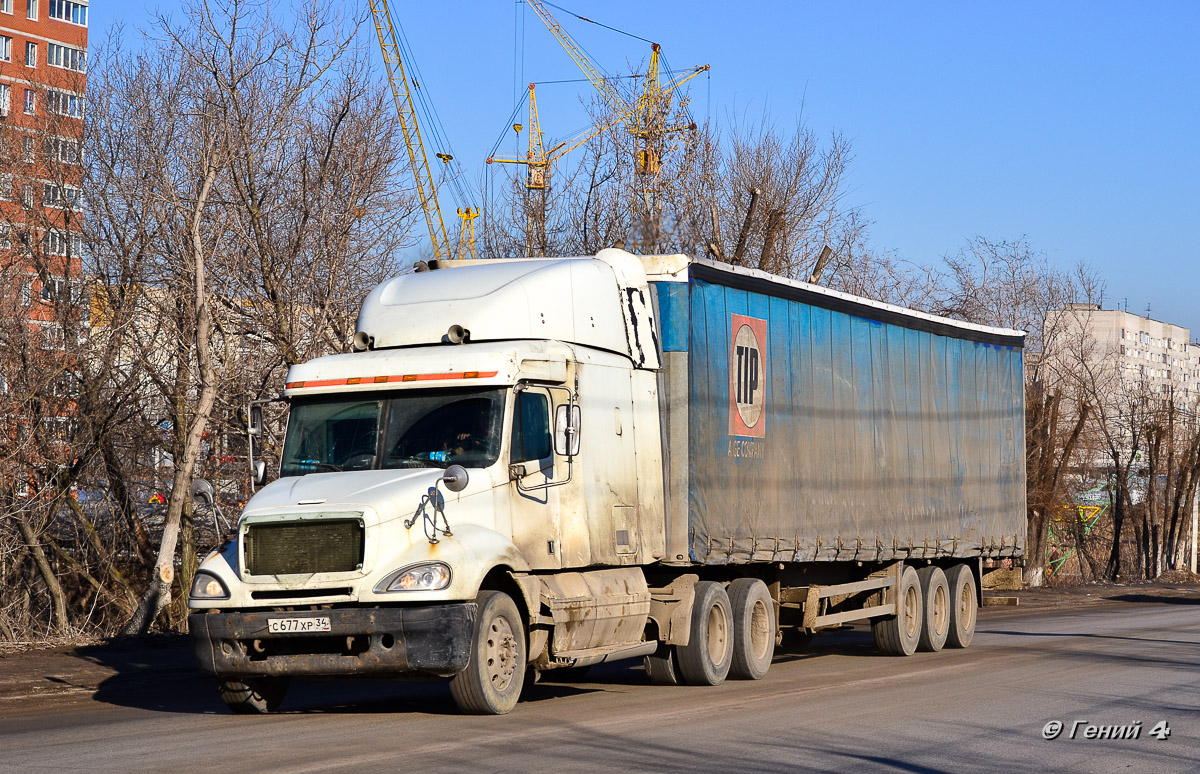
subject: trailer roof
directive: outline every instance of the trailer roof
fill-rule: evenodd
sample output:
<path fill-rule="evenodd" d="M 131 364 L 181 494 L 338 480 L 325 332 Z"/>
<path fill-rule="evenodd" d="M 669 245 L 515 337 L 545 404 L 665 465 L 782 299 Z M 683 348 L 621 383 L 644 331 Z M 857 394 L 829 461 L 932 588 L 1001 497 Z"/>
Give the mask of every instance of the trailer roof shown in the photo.
<path fill-rule="evenodd" d="M 939 316 L 859 296 L 745 267 L 740 267 L 717 261 L 678 254 L 667 256 L 645 256 L 643 260 L 650 281 L 684 281 L 693 278 L 753 292 L 795 300 L 869 319 L 949 336 L 1005 346 L 1023 347 L 1025 331 L 976 324 Z"/>

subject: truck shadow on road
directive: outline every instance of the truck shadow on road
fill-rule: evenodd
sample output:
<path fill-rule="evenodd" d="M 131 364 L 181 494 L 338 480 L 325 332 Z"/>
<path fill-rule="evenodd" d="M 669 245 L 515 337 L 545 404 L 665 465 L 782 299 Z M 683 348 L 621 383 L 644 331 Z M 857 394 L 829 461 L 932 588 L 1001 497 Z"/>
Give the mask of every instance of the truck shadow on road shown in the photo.
<path fill-rule="evenodd" d="M 118 639 L 74 649 L 72 657 L 112 672 L 95 686 L 92 697 L 95 702 L 160 712 L 191 714 L 231 714 L 217 697 L 216 680 L 196 667 L 187 637 L 162 635 Z M 336 713 L 359 714 L 388 713 L 458 714 L 445 680 L 415 681 L 376 679 L 340 679 L 336 680 L 294 679 L 280 713 Z M 604 686 L 544 682 L 527 687 L 521 701 L 531 702 L 610 690 Z M 606 665 L 605 675 L 614 682 L 647 683 L 639 661 Z M 46 678 L 52 682 L 87 687 L 84 678 L 65 673 Z"/>
<path fill-rule="evenodd" d="M 72 655 L 112 672 L 95 687 L 92 699 L 102 703 L 160 712 L 194 714 L 230 714 L 217 696 L 216 680 L 196 668 L 187 637 L 161 635 L 113 640 L 107 643 L 78 647 Z M 385 713 L 458 714 L 446 681 L 413 681 L 378 679 L 296 679 L 291 686 L 280 713 L 381 714 Z M 627 686 L 642 686 L 650 684 L 640 658 L 596 666 L 577 680 L 559 682 L 549 673 L 537 684 L 527 685 L 522 697 L 522 704 L 620 690 Z M 820 633 L 806 648 L 786 645 L 777 650 L 775 664 L 786 663 L 832 655 L 877 657 L 869 628 L 857 627 Z"/>

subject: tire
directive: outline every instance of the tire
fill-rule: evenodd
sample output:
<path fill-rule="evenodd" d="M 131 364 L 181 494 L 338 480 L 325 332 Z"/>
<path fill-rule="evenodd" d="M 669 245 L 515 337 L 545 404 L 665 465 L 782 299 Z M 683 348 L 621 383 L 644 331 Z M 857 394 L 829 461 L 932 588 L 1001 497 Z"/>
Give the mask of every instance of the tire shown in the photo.
<path fill-rule="evenodd" d="M 290 681 L 288 677 L 246 677 L 221 680 L 218 685 L 218 694 L 222 702 L 235 714 L 263 714 L 276 711 L 286 695 Z"/>
<path fill-rule="evenodd" d="M 513 600 L 505 593 L 494 591 L 481 591 L 476 599 L 478 607 L 468 666 L 450 680 L 450 690 L 458 707 L 464 714 L 497 715 L 507 713 L 515 707 L 522 690 L 526 673 L 526 642 L 521 615 Z"/>
<path fill-rule="evenodd" d="M 774 653 L 777 629 L 774 602 L 765 584 L 761 580 L 752 578 L 739 578 L 730 583 L 727 589 L 732 612 L 733 628 L 733 653 L 729 676 L 736 679 L 758 680 L 765 676 L 771 665 Z"/>
<path fill-rule="evenodd" d="M 972 642 L 977 620 L 978 606 L 975 578 L 968 564 L 957 564 L 947 572 L 948 594 L 950 610 L 950 623 L 945 647 L 956 648 L 967 648 Z"/>
<path fill-rule="evenodd" d="M 922 627 L 923 608 L 920 584 L 916 570 L 910 566 L 905 566 L 898 586 L 895 590 L 896 614 L 872 620 L 871 625 L 876 647 L 881 654 L 892 656 L 908 656 L 915 652 L 918 644 Z"/>
<path fill-rule="evenodd" d="M 695 583 L 695 595 L 691 615 L 689 645 L 675 647 L 680 672 L 686 684 L 716 686 L 726 679 L 732 662 L 734 633 L 729 596 L 721 584 L 709 581 L 703 581 Z"/>
<path fill-rule="evenodd" d="M 950 626 L 950 610 L 948 584 L 944 570 L 935 566 L 927 566 L 917 571 L 923 600 L 923 624 L 920 631 L 918 650 L 926 652 L 936 652 L 941 650 L 946 642 Z"/>
<path fill-rule="evenodd" d="M 661 642 L 655 654 L 644 656 L 644 666 L 651 685 L 678 686 L 683 685 L 684 681 L 679 669 L 678 659 L 675 651 L 675 647 Z"/>

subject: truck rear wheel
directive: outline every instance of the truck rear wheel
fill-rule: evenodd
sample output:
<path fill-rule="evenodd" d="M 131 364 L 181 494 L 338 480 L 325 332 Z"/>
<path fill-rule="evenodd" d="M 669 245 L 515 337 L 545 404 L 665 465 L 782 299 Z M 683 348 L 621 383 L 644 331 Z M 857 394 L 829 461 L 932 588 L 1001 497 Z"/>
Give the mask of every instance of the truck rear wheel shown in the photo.
<path fill-rule="evenodd" d="M 703 581 L 695 583 L 695 595 L 691 615 L 690 642 L 684 646 L 676 646 L 676 650 L 680 671 L 686 683 L 692 685 L 719 685 L 727 676 L 732 662 L 733 646 L 733 624 L 728 593 L 721 584 L 709 581 Z"/>
<path fill-rule="evenodd" d="M 971 644 L 976 626 L 978 602 L 974 575 L 967 564 L 957 564 L 947 572 L 948 594 L 950 613 L 950 622 L 946 644 L 948 648 L 966 648 Z"/>
<path fill-rule="evenodd" d="M 513 600 L 505 593 L 494 591 L 481 591 L 476 599 L 478 609 L 468 666 L 451 679 L 450 687 L 452 695 L 459 709 L 466 714 L 504 714 L 512 710 L 517 702 L 523 687 L 526 670 L 526 644 L 521 616 Z"/>
<path fill-rule="evenodd" d="M 882 655 L 903 656 L 910 655 L 916 651 L 922 627 L 923 611 L 921 588 L 916 570 L 910 566 L 905 566 L 898 585 L 894 590 L 894 597 L 896 601 L 896 614 L 872 620 L 871 627 L 877 649 Z"/>
<path fill-rule="evenodd" d="M 946 576 L 943 570 L 935 566 L 927 566 L 917 571 L 924 604 L 923 619 L 918 646 L 918 650 L 929 652 L 936 652 L 941 650 L 945 644 L 950 626 L 950 610 L 948 586 Z"/>
<path fill-rule="evenodd" d="M 776 637 L 776 619 L 774 602 L 767 587 L 761 580 L 753 578 L 739 578 L 730 583 L 727 590 L 732 610 L 733 628 L 733 655 L 729 675 L 736 679 L 758 680 L 765 676 L 772 662 Z"/>
<path fill-rule="evenodd" d="M 288 677 L 247 676 L 242 678 L 221 680 L 218 685 L 218 694 L 223 703 L 235 714 L 263 714 L 276 711 L 286 695 L 290 681 Z"/>
<path fill-rule="evenodd" d="M 678 658 L 675 651 L 675 646 L 664 643 L 660 643 L 655 654 L 644 656 L 644 665 L 649 681 L 655 685 L 677 686 L 685 684 L 679 669 Z"/>

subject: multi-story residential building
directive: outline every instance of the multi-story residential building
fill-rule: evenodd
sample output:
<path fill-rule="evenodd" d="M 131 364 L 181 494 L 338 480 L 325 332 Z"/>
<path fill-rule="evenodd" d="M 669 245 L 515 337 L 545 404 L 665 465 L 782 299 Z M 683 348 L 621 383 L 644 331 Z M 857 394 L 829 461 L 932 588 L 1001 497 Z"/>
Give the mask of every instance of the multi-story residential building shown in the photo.
<path fill-rule="evenodd" d="M 62 436 L 75 410 L 71 375 L 87 319 L 81 312 L 82 276 L 81 148 L 87 57 L 87 0 L 0 0 L 0 327 L 0 417 L 4 418 L 3 439 L 12 452 L 0 460 L 7 468 L 49 463 L 46 440 Z M 0 478 L 11 482 L 26 473 L 9 468 Z"/>
<path fill-rule="evenodd" d="M 1066 304 L 1063 309 L 1049 311 L 1046 321 L 1047 355 L 1062 359 L 1070 349 L 1079 352 L 1091 363 L 1109 365 L 1125 387 L 1143 387 L 1152 394 L 1173 399 L 1181 407 L 1194 407 L 1200 397 L 1200 342 L 1192 341 L 1189 329 L 1118 309 L 1103 309 L 1097 304 Z"/>

